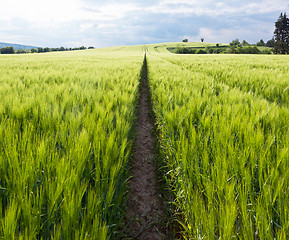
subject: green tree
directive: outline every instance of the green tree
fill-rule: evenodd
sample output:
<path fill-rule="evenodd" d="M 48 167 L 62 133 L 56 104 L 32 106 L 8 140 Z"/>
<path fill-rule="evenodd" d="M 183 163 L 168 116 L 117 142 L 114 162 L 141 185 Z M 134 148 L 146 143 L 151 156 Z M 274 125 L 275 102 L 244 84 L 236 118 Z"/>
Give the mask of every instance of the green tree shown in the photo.
<path fill-rule="evenodd" d="M 4 47 L 6 48 L 2 48 L 0 51 L 1 51 L 1 54 L 14 54 L 15 52 L 14 48 L 12 47 Z"/>
<path fill-rule="evenodd" d="M 275 43 L 275 41 L 273 37 L 272 39 L 267 41 L 266 43 L 266 47 L 274 47 Z"/>
<path fill-rule="evenodd" d="M 30 51 L 32 52 L 30 53 L 37 53 L 37 50 L 34 48 L 33 47 Z"/>
<path fill-rule="evenodd" d="M 259 47 L 255 46 L 253 47 L 247 47 L 246 49 L 246 53 L 249 54 L 259 54 L 262 52 L 257 48 Z"/>
<path fill-rule="evenodd" d="M 289 53 L 289 20 L 287 17 L 286 13 L 281 13 L 278 19 L 275 23 L 275 28 L 274 35 L 275 37 L 274 52 L 278 54 L 284 54 Z"/>
<path fill-rule="evenodd" d="M 188 42 L 188 39 L 184 39 L 183 42 Z"/>
<path fill-rule="evenodd" d="M 255 45 L 260 46 L 265 46 L 266 45 L 263 39 L 262 39 Z"/>
<path fill-rule="evenodd" d="M 206 51 L 202 49 L 198 49 L 196 52 L 196 54 L 207 54 L 207 52 Z"/>
<path fill-rule="evenodd" d="M 230 46 L 232 46 L 236 47 L 241 45 L 241 44 L 238 38 L 234 40 L 230 43 Z"/>
<path fill-rule="evenodd" d="M 241 44 L 243 46 L 250 46 L 250 45 L 247 41 L 243 40 Z"/>
<path fill-rule="evenodd" d="M 18 54 L 25 54 L 27 52 L 23 49 L 19 49 L 15 52 Z"/>
<path fill-rule="evenodd" d="M 46 47 L 42 50 L 45 52 L 51 52 L 51 49 L 47 47 Z"/>

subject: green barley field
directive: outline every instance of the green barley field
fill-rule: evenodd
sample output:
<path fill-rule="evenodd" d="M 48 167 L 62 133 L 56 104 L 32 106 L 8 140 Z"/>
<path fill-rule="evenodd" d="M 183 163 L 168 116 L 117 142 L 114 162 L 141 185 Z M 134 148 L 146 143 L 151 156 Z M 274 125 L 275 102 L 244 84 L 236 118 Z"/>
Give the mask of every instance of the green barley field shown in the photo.
<path fill-rule="evenodd" d="M 140 51 L 121 53 L 111 49 L 107 51 L 91 51 L 12 56 L 1 56 L 0 99 L 0 142 L 1 146 L 0 163 L 0 213 L 1 219 L 0 234 L 3 239 L 107 239 L 122 227 L 123 209 L 125 198 L 128 160 L 131 154 L 132 138 L 138 92 L 138 82 L 144 54 Z"/>
<path fill-rule="evenodd" d="M 0 239 L 122 239 L 125 231 L 124 220 L 129 178 L 129 163 L 132 159 L 139 86 L 143 61 L 146 52 L 152 108 L 156 126 L 157 153 L 171 200 L 167 205 L 174 214 L 172 224 L 177 225 L 177 239 L 289 239 L 289 57 L 272 55 L 180 55 L 169 52 L 166 48 L 182 46 L 174 43 L 118 47 L 73 52 L 0 56 Z"/>

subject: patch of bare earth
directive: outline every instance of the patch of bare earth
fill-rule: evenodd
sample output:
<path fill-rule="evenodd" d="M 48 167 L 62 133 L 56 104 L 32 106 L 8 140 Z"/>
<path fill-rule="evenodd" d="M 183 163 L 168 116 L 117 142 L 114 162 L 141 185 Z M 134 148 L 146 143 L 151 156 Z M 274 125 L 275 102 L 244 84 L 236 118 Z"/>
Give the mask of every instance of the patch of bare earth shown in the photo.
<path fill-rule="evenodd" d="M 138 114 L 137 127 L 137 135 L 134 160 L 131 172 L 132 178 L 129 185 L 130 191 L 127 208 L 127 220 L 129 239 L 154 240 L 169 239 L 168 235 L 165 229 L 161 226 L 164 218 L 164 206 L 161 200 L 158 196 L 158 183 L 156 179 L 156 169 L 154 163 L 154 150 L 155 138 L 153 132 L 153 124 L 149 116 L 149 93 L 147 77 L 147 72 L 146 59 L 144 62 L 144 71 L 140 88 L 140 93 Z"/>

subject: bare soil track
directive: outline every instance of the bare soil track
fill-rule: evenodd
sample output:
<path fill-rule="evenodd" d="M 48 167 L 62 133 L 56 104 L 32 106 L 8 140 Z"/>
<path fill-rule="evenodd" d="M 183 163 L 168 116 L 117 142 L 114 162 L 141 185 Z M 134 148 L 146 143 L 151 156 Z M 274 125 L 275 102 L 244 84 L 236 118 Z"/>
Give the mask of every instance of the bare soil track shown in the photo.
<path fill-rule="evenodd" d="M 153 132 L 154 127 L 149 115 L 150 111 L 149 106 L 149 91 L 147 75 L 147 69 L 146 56 L 144 61 L 142 78 L 140 84 L 140 92 L 138 113 L 137 126 L 137 136 L 135 146 L 135 154 L 131 172 L 132 178 L 129 185 L 130 191 L 127 208 L 127 220 L 129 239 L 146 240 L 154 240 L 169 239 L 167 231 L 163 228 L 164 218 L 164 206 L 158 195 L 158 183 L 156 179 L 156 169 L 154 163 L 154 154 L 155 138 Z"/>

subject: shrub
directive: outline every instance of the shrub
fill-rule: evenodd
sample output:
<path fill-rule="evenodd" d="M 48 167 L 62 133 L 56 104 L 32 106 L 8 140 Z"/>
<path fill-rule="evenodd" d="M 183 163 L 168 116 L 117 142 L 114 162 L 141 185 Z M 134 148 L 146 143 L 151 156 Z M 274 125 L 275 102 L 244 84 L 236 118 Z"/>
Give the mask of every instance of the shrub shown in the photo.
<path fill-rule="evenodd" d="M 202 49 L 198 49 L 196 52 L 196 54 L 207 54 L 207 52 L 206 51 Z"/>
<path fill-rule="evenodd" d="M 181 54 L 193 54 L 197 51 L 194 49 L 185 48 L 181 48 L 177 50 L 176 53 Z"/>

